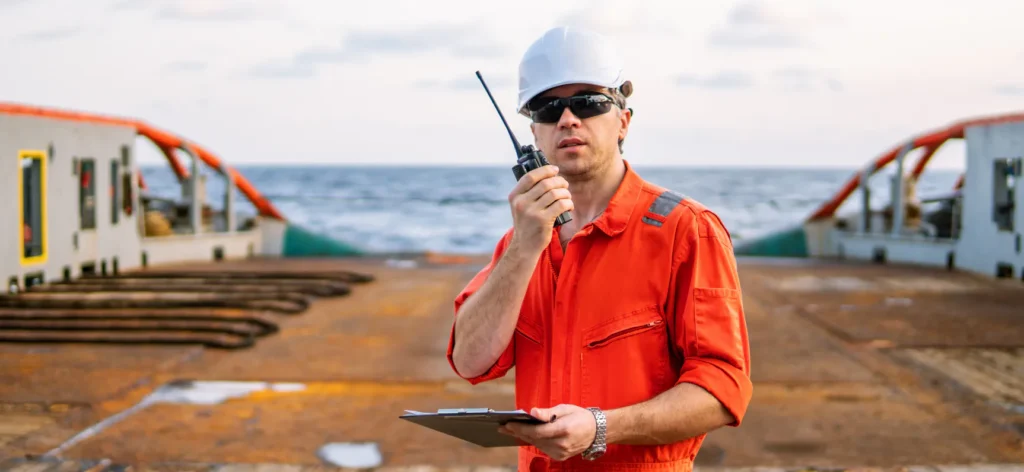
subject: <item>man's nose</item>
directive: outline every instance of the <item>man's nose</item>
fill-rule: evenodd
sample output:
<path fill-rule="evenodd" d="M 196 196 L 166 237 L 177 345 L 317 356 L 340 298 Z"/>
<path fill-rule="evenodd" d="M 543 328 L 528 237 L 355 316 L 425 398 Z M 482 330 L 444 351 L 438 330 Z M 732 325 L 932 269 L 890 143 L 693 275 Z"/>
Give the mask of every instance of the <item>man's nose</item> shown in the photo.
<path fill-rule="evenodd" d="M 575 115 L 571 111 L 570 107 L 565 107 L 561 116 L 559 120 L 558 126 L 561 128 L 573 127 L 577 127 L 581 124 L 581 120 Z"/>

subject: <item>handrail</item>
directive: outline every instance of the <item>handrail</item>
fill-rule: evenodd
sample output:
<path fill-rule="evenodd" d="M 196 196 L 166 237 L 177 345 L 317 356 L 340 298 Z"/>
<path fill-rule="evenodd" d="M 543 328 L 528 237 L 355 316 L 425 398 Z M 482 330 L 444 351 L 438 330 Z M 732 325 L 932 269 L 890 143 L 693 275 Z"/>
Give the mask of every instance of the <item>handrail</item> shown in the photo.
<path fill-rule="evenodd" d="M 199 145 L 135 119 L 106 116 L 94 114 L 4 102 L 0 102 L 0 114 L 30 116 L 70 121 L 74 121 L 134 128 L 138 134 L 144 136 L 154 143 L 163 153 L 172 169 L 180 180 L 188 177 L 188 171 L 175 156 L 174 151 L 178 149 L 186 150 L 191 149 L 208 165 L 225 173 L 236 188 L 246 196 L 262 216 L 285 220 L 281 213 L 243 176 L 236 170 L 226 165 L 211 152 Z"/>
<path fill-rule="evenodd" d="M 912 172 L 913 177 L 919 177 L 936 151 L 947 141 L 951 139 L 963 139 L 965 128 L 972 126 L 1024 121 L 1024 113 L 1011 113 L 964 120 L 954 123 L 949 126 L 915 138 L 911 142 L 911 151 L 920 147 L 924 147 L 925 151 Z M 896 159 L 908 143 L 904 142 L 897 145 L 877 158 L 871 167 L 857 172 L 847 182 L 831 199 L 827 201 L 808 217 L 807 222 L 812 222 L 832 217 L 838 209 L 860 185 L 861 176 L 866 172 L 869 177 Z M 955 186 L 958 190 L 963 184 L 963 175 Z"/>

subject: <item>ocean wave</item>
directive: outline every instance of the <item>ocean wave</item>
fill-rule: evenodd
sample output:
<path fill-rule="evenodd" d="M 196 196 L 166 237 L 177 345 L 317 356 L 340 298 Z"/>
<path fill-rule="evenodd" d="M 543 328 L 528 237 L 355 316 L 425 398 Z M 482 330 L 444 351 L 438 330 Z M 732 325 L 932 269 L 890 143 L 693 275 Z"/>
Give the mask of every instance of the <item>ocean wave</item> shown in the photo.
<path fill-rule="evenodd" d="M 372 251 L 429 251 L 471 253 L 490 253 L 498 240 L 513 223 L 506 196 L 514 183 L 504 168 L 467 169 L 463 168 L 331 167 L 316 168 L 300 167 L 248 168 L 239 166 L 240 171 L 293 222 L 360 245 Z M 769 169 L 742 170 L 667 168 L 654 169 L 636 168 L 639 174 L 653 183 L 676 191 L 699 201 L 718 214 L 736 240 L 749 239 L 799 223 L 843 186 L 853 173 L 849 170 Z M 172 172 L 165 167 L 147 167 L 142 170 L 151 192 L 162 196 L 179 197 L 180 190 Z M 958 177 L 956 172 L 929 171 L 923 175 L 919 188 L 922 195 L 950 190 Z M 873 204 L 881 205 L 888 196 L 887 179 L 883 176 L 872 179 Z M 223 179 L 209 179 L 207 192 L 210 203 L 219 207 L 223 193 Z M 234 199 L 244 211 L 255 211 L 243 196 Z"/>

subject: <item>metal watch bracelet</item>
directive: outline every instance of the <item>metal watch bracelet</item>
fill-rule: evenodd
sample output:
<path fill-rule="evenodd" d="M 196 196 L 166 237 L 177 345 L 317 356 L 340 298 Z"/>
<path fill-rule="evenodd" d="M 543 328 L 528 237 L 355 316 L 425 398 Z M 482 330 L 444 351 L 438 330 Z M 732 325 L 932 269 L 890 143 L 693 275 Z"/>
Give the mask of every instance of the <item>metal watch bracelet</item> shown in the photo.
<path fill-rule="evenodd" d="M 594 415 L 597 426 L 594 442 L 583 452 L 582 457 L 586 460 L 590 461 L 595 460 L 603 454 L 606 450 L 606 430 L 607 422 L 604 414 L 598 407 L 589 407 L 588 410 Z"/>

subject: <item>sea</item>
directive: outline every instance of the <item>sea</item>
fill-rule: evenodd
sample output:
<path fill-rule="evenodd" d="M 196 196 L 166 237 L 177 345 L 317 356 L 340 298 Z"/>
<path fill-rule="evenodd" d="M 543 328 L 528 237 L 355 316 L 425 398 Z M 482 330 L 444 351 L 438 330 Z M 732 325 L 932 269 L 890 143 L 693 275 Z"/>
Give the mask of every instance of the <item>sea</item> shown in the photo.
<path fill-rule="evenodd" d="M 513 223 L 507 197 L 516 180 L 508 167 L 287 166 L 240 166 L 235 167 L 293 223 L 375 253 L 433 251 L 437 252 L 487 254 Z M 718 214 L 737 243 L 798 224 L 836 193 L 859 169 L 646 167 L 638 165 L 633 168 L 643 178 L 697 200 Z M 181 191 L 168 165 L 146 165 L 141 168 L 151 195 L 179 199 Z M 959 175 L 958 170 L 927 169 L 916 189 L 920 198 L 951 192 Z M 872 207 L 880 207 L 888 201 L 891 174 L 879 173 L 870 180 Z M 208 202 L 215 209 L 223 209 L 224 178 L 206 169 Z M 235 194 L 236 210 L 251 217 L 256 210 L 240 192 Z M 857 209 L 859 195 L 855 192 L 840 211 Z"/>

